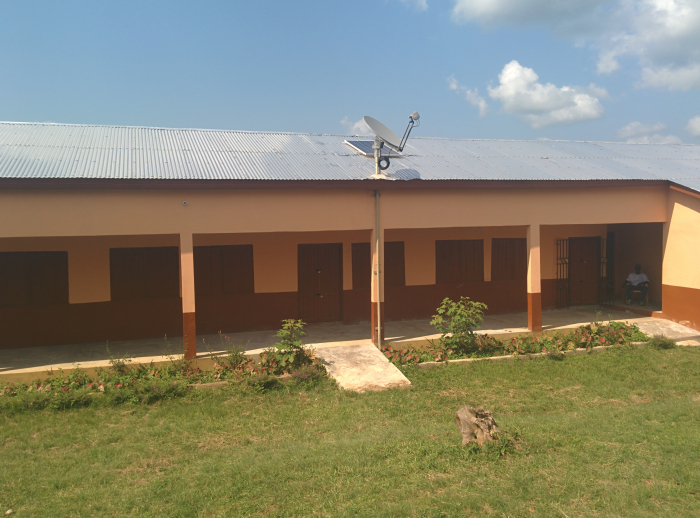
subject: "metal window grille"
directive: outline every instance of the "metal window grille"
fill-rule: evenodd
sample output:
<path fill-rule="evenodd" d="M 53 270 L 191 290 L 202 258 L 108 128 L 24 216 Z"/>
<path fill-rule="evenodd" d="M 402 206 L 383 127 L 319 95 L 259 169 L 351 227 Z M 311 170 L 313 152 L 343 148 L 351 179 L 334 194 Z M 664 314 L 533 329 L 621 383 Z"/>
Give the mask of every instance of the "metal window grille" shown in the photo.
<path fill-rule="evenodd" d="M 557 298 L 556 296 L 557 307 L 567 307 L 570 303 L 569 261 L 569 239 L 558 239 L 556 244 L 557 246 Z"/>
<path fill-rule="evenodd" d="M 614 304 L 615 286 L 614 272 L 615 270 L 615 244 L 614 233 L 609 232 L 606 238 L 601 240 L 600 278 L 599 281 L 599 302 L 602 304 Z"/>

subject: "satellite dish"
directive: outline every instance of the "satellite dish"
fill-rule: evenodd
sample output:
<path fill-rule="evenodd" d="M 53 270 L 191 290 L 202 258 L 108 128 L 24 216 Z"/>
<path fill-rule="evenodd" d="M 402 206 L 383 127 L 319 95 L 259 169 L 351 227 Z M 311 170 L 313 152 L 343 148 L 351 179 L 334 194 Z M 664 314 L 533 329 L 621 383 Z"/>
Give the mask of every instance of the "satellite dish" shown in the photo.
<path fill-rule="evenodd" d="M 386 176 L 379 172 L 387 169 L 390 164 L 389 158 L 381 155 L 381 150 L 385 143 L 393 149 L 399 152 L 402 151 L 413 127 L 420 117 L 418 112 L 413 112 L 409 117 L 409 122 L 402 138 L 400 138 L 391 130 L 386 126 L 372 117 L 366 116 L 362 117 L 364 121 L 370 129 L 376 136 L 372 147 L 374 151 L 375 161 L 375 174 L 370 176 L 373 178 L 379 178 L 386 179 Z"/>
<path fill-rule="evenodd" d="M 390 129 L 378 120 L 368 116 L 364 116 L 363 119 L 372 132 L 391 146 L 397 148 L 401 146 L 401 139 Z"/>

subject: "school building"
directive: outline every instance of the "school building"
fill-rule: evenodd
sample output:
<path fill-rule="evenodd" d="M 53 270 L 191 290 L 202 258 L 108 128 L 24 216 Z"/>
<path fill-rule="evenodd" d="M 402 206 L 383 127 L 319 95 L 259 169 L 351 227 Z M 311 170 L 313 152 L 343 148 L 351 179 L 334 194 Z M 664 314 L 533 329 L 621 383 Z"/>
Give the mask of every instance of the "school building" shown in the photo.
<path fill-rule="evenodd" d="M 189 356 L 196 352 L 196 334 L 278 328 L 282 319 L 299 318 L 307 322 L 367 322 L 367 337 L 377 341 L 381 322 L 431 318 L 442 299 L 464 296 L 486 303 L 490 313 L 527 311 L 530 330 L 541 330 L 542 308 L 623 303 L 623 281 L 639 262 L 650 279 L 649 304 L 655 315 L 700 328 L 700 146 L 594 142 L 466 140 L 411 137 L 402 154 L 393 153 L 386 179 L 369 179 L 375 171 L 370 137 L 284 133 L 20 123 L 0 124 L 0 348 L 184 335 Z"/>

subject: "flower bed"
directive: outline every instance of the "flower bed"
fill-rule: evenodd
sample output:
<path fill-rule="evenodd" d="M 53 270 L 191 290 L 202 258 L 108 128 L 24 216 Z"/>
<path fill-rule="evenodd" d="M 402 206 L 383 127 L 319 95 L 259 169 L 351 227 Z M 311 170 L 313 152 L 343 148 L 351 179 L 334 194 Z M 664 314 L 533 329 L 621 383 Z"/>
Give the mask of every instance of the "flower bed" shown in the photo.
<path fill-rule="evenodd" d="M 61 370 L 43 379 L 37 379 L 30 384 L 0 383 L 0 410 L 5 407 L 26 408 L 53 408 L 58 409 L 90 405 L 96 395 L 104 395 L 113 403 L 150 403 L 163 399 L 181 396 L 196 385 L 226 381 L 236 382 L 240 381 L 263 387 L 277 382 L 277 375 L 304 383 L 326 375 L 321 363 L 314 357 L 311 349 L 302 345 L 300 337 L 304 335 L 302 321 L 283 321 L 283 327 L 278 334 L 281 338 L 281 342 L 261 353 L 258 364 L 240 348 L 234 347 L 228 336 L 220 335 L 227 352 L 221 355 L 210 354 L 215 366 L 211 369 L 201 369 L 182 355 L 169 355 L 170 363 L 160 367 L 143 364 L 131 365 L 132 361 L 130 357 L 116 358 L 110 356 L 110 368 L 99 369 L 93 378 L 78 368 L 66 374 Z M 166 351 L 172 350 L 166 336 Z M 17 400 L 13 404 L 7 403 L 10 398 Z"/>
<path fill-rule="evenodd" d="M 531 335 L 519 335 L 507 340 L 500 340 L 490 336 L 475 334 L 470 338 L 459 343 L 453 341 L 441 339 L 423 347 L 407 346 L 397 349 L 391 344 L 383 345 L 382 350 L 389 360 L 396 365 L 408 365 L 426 362 L 438 362 L 457 359 L 472 358 L 483 358 L 499 356 L 541 353 L 554 353 L 582 348 L 588 350 L 596 346 L 629 345 L 634 342 L 646 341 L 650 338 L 642 332 L 633 324 L 612 321 L 606 324 L 597 322 L 582 326 L 572 331 L 535 336 Z"/>

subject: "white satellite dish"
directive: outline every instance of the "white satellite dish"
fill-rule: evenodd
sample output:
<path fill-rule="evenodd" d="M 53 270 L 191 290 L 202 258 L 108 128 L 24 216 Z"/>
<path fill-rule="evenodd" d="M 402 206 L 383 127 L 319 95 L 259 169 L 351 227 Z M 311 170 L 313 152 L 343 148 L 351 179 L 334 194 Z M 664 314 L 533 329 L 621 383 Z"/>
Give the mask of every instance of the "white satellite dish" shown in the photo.
<path fill-rule="evenodd" d="M 397 148 L 401 145 L 401 139 L 390 129 L 378 120 L 368 116 L 364 116 L 363 119 L 372 132 L 391 146 Z"/>
<path fill-rule="evenodd" d="M 408 138 L 413 127 L 420 117 L 418 112 L 413 112 L 409 117 L 409 122 L 402 138 L 400 138 L 391 130 L 386 126 L 372 117 L 366 116 L 362 117 L 364 121 L 376 137 L 372 147 L 374 151 L 376 170 L 372 178 L 387 178 L 382 174 L 378 170 L 386 170 L 390 164 L 389 157 L 381 155 L 381 150 L 384 144 L 397 151 L 402 152 Z"/>

